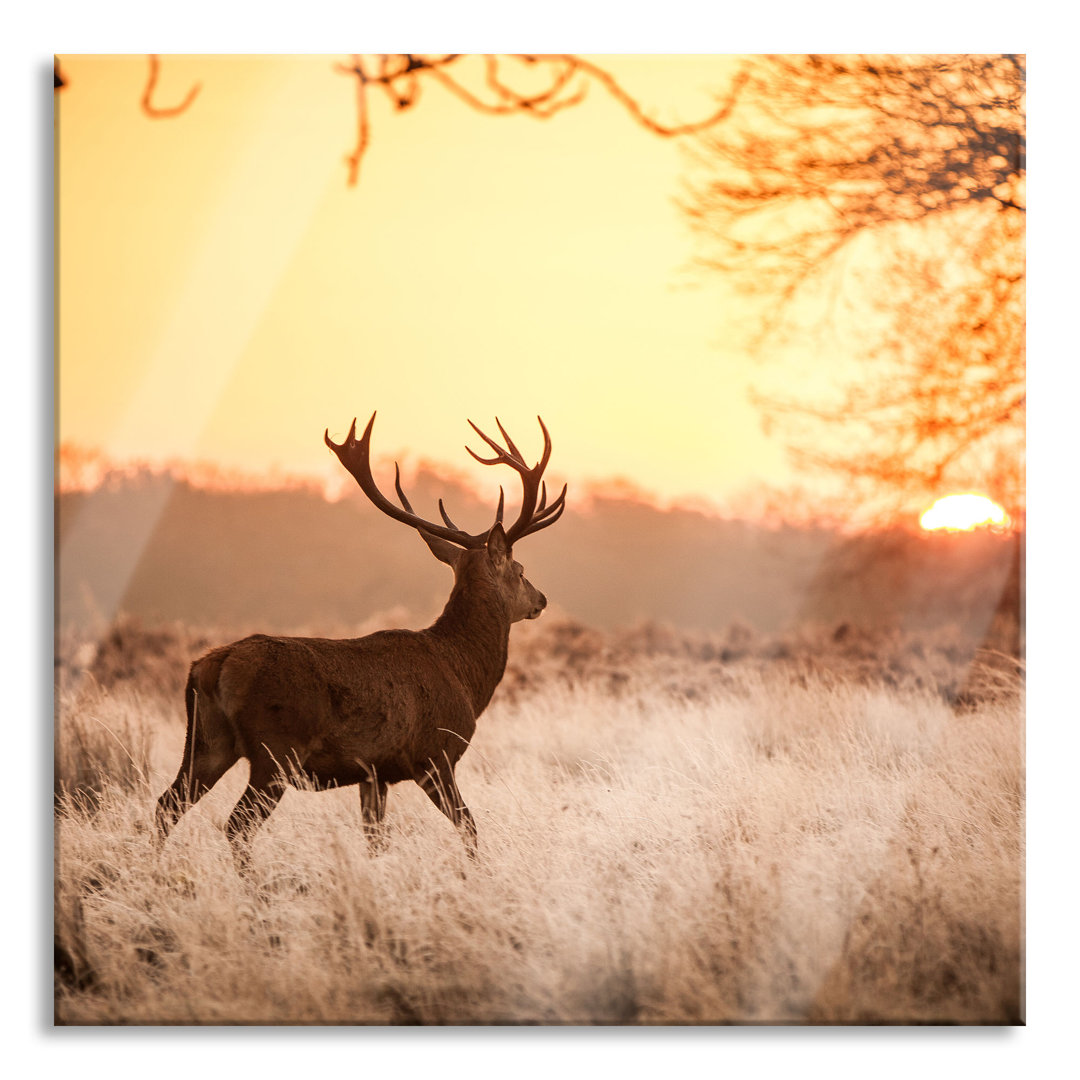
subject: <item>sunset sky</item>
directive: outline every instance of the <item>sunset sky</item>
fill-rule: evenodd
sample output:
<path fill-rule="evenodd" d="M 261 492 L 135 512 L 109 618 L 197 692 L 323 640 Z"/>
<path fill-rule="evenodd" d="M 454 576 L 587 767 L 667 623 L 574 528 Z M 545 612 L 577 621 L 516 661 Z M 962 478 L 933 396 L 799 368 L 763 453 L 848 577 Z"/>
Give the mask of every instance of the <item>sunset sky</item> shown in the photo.
<path fill-rule="evenodd" d="M 689 272 L 693 241 L 675 202 L 687 164 L 676 142 L 649 134 L 595 85 L 584 103 L 546 121 L 479 115 L 433 84 L 411 111 L 395 114 L 381 95 L 373 97 L 371 144 L 356 187 L 347 187 L 345 159 L 356 138 L 354 83 L 334 67 L 347 57 L 164 57 L 156 102 L 176 105 L 195 81 L 203 86 L 192 107 L 175 119 L 149 120 L 138 107 L 149 65 L 145 56 L 61 56 L 68 87 L 58 96 L 58 438 L 118 458 L 201 460 L 251 472 L 280 471 L 340 482 L 340 467 L 321 441 L 324 427 L 340 439 L 353 417 L 377 411 L 375 454 L 441 460 L 483 480 L 464 451 L 470 417 L 484 428 L 497 414 L 528 456 L 540 454 L 539 413 L 554 436 L 551 475 L 576 483 L 620 477 L 664 498 L 694 496 L 722 502 L 742 491 L 791 479 L 780 446 L 764 437 L 746 391 L 756 366 L 731 343 L 741 308 L 717 279 Z M 663 121 L 693 120 L 709 112 L 733 69 L 730 57 L 600 58 Z"/>

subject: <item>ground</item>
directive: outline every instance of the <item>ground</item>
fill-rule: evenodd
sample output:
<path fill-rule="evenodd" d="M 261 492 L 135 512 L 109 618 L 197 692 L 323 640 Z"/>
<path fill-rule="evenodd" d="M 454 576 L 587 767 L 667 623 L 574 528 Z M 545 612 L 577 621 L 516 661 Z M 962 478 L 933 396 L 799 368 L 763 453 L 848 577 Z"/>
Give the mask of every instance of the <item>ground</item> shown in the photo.
<path fill-rule="evenodd" d="M 239 876 L 220 828 L 246 778 L 243 762 L 183 821 L 159 853 L 150 838 L 154 800 L 176 772 L 183 746 L 182 681 L 193 656 L 228 637 L 214 629 L 122 623 L 98 642 L 61 634 L 58 641 L 56 949 L 56 1020 L 63 1024 L 413 1024 L 1023 1023 L 1024 746 L 1021 665 L 942 633 L 868 633 L 846 624 L 762 638 L 746 627 L 700 636 L 650 624 L 614 633 L 551 618 L 513 630 L 510 667 L 457 773 L 478 823 L 481 855 L 470 862 L 452 827 L 412 784 L 391 789 L 386 851 L 372 856 L 363 837 L 357 791 L 289 792 L 256 841 L 249 873 Z"/>

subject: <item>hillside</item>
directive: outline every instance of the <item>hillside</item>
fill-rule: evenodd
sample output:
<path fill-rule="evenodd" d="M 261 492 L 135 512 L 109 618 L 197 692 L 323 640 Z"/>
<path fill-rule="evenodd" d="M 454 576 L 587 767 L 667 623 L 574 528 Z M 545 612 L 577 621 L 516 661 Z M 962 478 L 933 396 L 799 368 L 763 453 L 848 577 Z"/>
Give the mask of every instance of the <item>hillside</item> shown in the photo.
<path fill-rule="evenodd" d="M 331 503 L 309 488 L 239 493 L 198 488 L 167 475 L 142 473 L 131 477 L 114 476 L 94 492 L 68 492 L 56 498 L 58 624 L 79 627 L 108 623 L 119 612 L 151 624 L 171 621 L 281 631 L 307 627 L 331 634 L 392 610 L 405 624 L 419 625 L 437 614 L 449 592 L 449 575 L 405 529 L 375 512 L 359 493 Z M 556 611 L 590 626 L 611 628 L 649 621 L 698 630 L 721 630 L 738 623 L 765 633 L 806 622 L 918 628 L 955 624 L 980 637 L 1000 601 L 1014 551 L 1012 541 L 993 535 L 927 537 L 900 530 L 848 539 L 818 528 L 770 528 L 679 509 L 664 511 L 629 497 L 611 495 L 568 510 L 556 527 L 524 543 L 517 553 Z M 479 530 L 491 511 L 451 480 L 422 470 L 409 490 L 416 508 L 433 516 L 441 494 L 462 526 Z"/>

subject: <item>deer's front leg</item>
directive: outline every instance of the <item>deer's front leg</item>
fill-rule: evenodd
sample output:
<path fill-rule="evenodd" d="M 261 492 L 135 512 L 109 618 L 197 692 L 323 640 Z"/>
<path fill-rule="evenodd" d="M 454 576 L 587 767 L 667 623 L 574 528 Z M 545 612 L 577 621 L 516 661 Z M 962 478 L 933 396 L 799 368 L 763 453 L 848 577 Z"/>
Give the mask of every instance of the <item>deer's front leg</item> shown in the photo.
<path fill-rule="evenodd" d="M 431 761 L 431 768 L 422 776 L 417 778 L 417 782 L 435 805 L 454 823 L 461 835 L 468 853 L 473 859 L 478 855 L 477 832 L 473 816 L 463 800 L 457 786 L 452 765 L 444 762 L 441 766 Z"/>

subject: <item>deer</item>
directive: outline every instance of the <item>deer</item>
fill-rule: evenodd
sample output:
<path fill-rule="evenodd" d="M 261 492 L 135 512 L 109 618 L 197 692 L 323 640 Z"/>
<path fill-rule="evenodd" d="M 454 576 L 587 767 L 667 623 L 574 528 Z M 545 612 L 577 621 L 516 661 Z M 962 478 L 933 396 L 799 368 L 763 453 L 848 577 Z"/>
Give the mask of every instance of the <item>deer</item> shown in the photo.
<path fill-rule="evenodd" d="M 482 465 L 506 465 L 520 474 L 523 501 L 516 521 L 504 528 L 504 493 L 501 487 L 493 525 L 473 535 L 456 526 L 439 498 L 441 524 L 417 516 L 404 493 L 396 461 L 394 484 L 400 507 L 382 495 L 371 473 L 370 449 L 375 412 L 358 441 L 355 418 L 344 441 L 338 445 L 325 430 L 324 440 L 378 511 L 416 530 L 435 558 L 451 567 L 455 580 L 445 607 L 432 625 L 423 630 L 389 629 L 350 639 L 255 635 L 213 649 L 191 664 L 185 690 L 187 725 L 183 759 L 174 781 L 158 799 L 155 816 L 156 835 L 161 844 L 179 820 L 242 757 L 251 765 L 248 783 L 224 826 L 239 868 L 248 866 L 251 839 L 298 776 L 317 789 L 359 785 L 362 829 L 373 852 L 381 849 L 388 786 L 413 780 L 458 830 L 471 857 L 477 854 L 477 828 L 455 780 L 455 768 L 505 672 L 511 624 L 540 617 L 547 598 L 527 580 L 512 551 L 516 542 L 554 524 L 564 512 L 567 486 L 550 505 L 543 475 L 551 455 L 551 437 L 538 416 L 544 442 L 542 457 L 532 469 L 496 417 L 505 447 L 468 422 L 494 453 L 490 458 L 464 447 Z"/>

